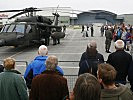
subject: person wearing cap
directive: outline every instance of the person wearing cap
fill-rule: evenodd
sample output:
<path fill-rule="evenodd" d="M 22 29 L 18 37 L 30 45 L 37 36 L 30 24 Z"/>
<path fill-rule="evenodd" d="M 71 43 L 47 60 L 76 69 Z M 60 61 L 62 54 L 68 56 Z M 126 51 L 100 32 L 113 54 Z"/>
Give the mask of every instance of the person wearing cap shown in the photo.
<path fill-rule="evenodd" d="M 111 64 L 115 69 L 117 71 L 116 80 L 115 79 L 116 83 L 118 83 L 126 84 L 126 78 L 128 74 L 128 70 L 131 62 L 132 60 L 132 56 L 128 53 L 124 51 L 124 42 L 121 40 L 117 40 L 115 43 L 115 47 L 116 51 L 112 53 L 108 56 L 107 63 Z"/>
<path fill-rule="evenodd" d="M 80 59 L 79 66 L 79 70 L 78 75 L 85 73 L 91 73 L 96 76 L 97 76 L 97 66 L 99 63 L 103 63 L 104 62 L 104 58 L 102 54 L 98 53 L 97 49 L 97 45 L 95 41 L 93 40 L 91 41 L 87 44 L 87 49 L 86 50 L 82 55 Z"/>
<path fill-rule="evenodd" d="M 111 31 L 111 26 L 108 26 L 108 28 L 105 32 L 105 38 L 106 36 L 105 44 L 105 48 L 107 53 L 112 53 L 108 50 L 110 50 L 111 43 L 113 36 L 112 32 Z"/>
<path fill-rule="evenodd" d="M 30 95 L 29 96 L 29 100 L 64 100 L 66 99 L 62 99 L 67 96 L 68 98 L 69 96 L 68 86 L 67 83 L 67 79 L 60 75 L 56 72 L 56 68 L 58 64 L 58 58 L 56 56 L 52 55 L 51 56 L 50 55 L 46 61 L 46 69 L 42 74 L 38 75 L 34 78 L 33 79 L 31 87 Z"/>
<path fill-rule="evenodd" d="M 26 81 L 26 84 L 29 89 L 31 88 L 31 84 L 33 77 L 34 77 L 39 74 L 40 74 L 45 70 L 46 70 L 45 62 L 48 57 L 48 49 L 45 45 L 41 45 L 38 50 L 38 56 L 36 57 L 35 58 L 27 67 L 25 72 L 24 77 Z M 64 74 L 63 70 L 58 66 L 56 68 L 58 72 L 62 75 Z"/>

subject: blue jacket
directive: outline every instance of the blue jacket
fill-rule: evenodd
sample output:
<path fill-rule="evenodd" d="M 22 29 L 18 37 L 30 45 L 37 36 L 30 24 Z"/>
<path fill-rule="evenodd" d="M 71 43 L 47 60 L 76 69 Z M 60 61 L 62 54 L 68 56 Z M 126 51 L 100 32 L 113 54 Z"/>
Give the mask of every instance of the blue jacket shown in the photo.
<path fill-rule="evenodd" d="M 27 87 L 30 88 L 31 87 L 31 83 L 33 78 L 34 77 L 39 74 L 40 74 L 47 69 L 46 68 L 45 62 L 48 57 L 49 56 L 37 56 L 27 67 L 25 72 L 24 77 L 26 81 Z M 58 74 L 64 75 L 64 73 L 62 69 L 58 66 L 57 66 L 56 70 L 60 73 Z"/>
<path fill-rule="evenodd" d="M 24 76 L 24 78 L 26 78 L 28 74 L 32 69 L 33 73 L 33 77 L 34 77 L 39 74 L 40 74 L 40 70 L 42 66 L 43 67 L 42 65 L 44 65 L 46 60 L 48 57 L 49 56 L 38 56 L 27 66 Z"/>

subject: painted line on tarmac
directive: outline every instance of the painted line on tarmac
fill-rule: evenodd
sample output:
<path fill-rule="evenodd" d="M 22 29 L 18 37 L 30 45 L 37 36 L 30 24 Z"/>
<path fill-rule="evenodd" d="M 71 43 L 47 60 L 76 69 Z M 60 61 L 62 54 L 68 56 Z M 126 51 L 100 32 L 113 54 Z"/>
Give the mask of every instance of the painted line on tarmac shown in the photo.
<path fill-rule="evenodd" d="M 60 66 L 61 68 L 66 69 L 79 69 L 79 67 L 75 66 Z M 22 67 L 26 68 L 26 65 L 16 65 L 16 67 Z"/>
<path fill-rule="evenodd" d="M 67 54 L 71 55 L 76 54 L 83 54 L 81 53 L 49 53 L 51 52 L 47 53 L 50 55 L 51 54 Z"/>
<path fill-rule="evenodd" d="M 24 51 L 20 51 L 22 52 L 19 52 L 11 56 L 8 56 L 12 58 L 13 57 L 18 55 L 22 53 Z"/>

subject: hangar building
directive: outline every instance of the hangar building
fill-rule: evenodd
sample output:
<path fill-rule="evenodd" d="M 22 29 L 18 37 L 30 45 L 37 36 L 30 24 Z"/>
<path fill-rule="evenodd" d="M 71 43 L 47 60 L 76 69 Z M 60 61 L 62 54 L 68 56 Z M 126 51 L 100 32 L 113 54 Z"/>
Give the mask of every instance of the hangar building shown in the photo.
<path fill-rule="evenodd" d="M 94 23 L 98 23 L 109 24 L 113 24 L 122 23 L 123 21 L 123 19 L 122 18 L 118 18 L 117 15 L 117 14 L 107 11 L 101 10 L 90 10 L 92 11 L 84 12 L 83 12 L 79 14 L 77 14 L 77 18 L 73 19 L 75 18 L 71 18 L 71 24 L 78 25 L 85 24 L 86 25 Z"/>

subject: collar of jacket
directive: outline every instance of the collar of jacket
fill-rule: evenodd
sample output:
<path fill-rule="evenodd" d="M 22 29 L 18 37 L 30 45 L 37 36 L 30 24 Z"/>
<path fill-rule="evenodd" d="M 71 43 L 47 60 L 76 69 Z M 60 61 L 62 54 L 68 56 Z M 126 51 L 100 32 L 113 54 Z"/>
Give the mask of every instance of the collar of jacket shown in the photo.
<path fill-rule="evenodd" d="M 34 60 L 39 60 L 37 59 L 42 60 L 49 58 L 47 57 L 49 56 L 39 56 L 41 55 L 37 56 Z"/>
<path fill-rule="evenodd" d="M 58 74 L 59 76 L 59 73 L 57 71 L 53 70 L 46 70 L 41 73 L 43 74 Z"/>
<path fill-rule="evenodd" d="M 4 69 L 4 72 L 12 72 L 18 74 L 22 74 L 18 71 L 13 69 L 10 70 Z"/>
<path fill-rule="evenodd" d="M 114 97 L 119 96 L 125 92 L 127 92 L 127 89 L 129 89 L 121 84 L 118 84 L 120 85 L 116 88 L 118 89 L 102 89 L 101 97 L 109 97 L 107 98 L 111 97 Z"/>
<path fill-rule="evenodd" d="M 120 50 L 116 50 L 116 52 L 124 51 L 124 49 L 118 49 Z"/>

